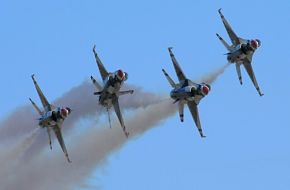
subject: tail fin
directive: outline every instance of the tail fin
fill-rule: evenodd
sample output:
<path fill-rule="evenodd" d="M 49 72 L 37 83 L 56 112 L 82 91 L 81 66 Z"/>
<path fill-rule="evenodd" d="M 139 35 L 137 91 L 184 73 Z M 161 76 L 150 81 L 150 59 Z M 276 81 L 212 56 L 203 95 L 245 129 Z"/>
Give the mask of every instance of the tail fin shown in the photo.
<path fill-rule="evenodd" d="M 178 103 L 179 110 L 179 114 L 181 122 L 185 121 L 184 120 L 184 103 L 180 101 Z"/>
<path fill-rule="evenodd" d="M 93 78 L 93 76 L 91 76 L 91 79 L 94 85 L 96 86 L 97 90 L 102 91 L 103 88 L 102 87 L 96 80 L 96 79 Z"/>
<path fill-rule="evenodd" d="M 173 88 L 177 87 L 176 86 L 176 85 L 175 83 L 172 79 L 164 69 L 162 69 L 163 72 L 168 81 Z"/>
<path fill-rule="evenodd" d="M 48 127 L 47 126 L 47 131 L 49 140 L 49 144 L 51 151 L 52 149 L 52 145 L 50 132 L 50 128 Z"/>
<path fill-rule="evenodd" d="M 241 73 L 240 64 L 236 64 L 236 69 L 241 86 L 243 84 L 242 79 Z"/>
<path fill-rule="evenodd" d="M 34 101 L 33 102 L 31 98 L 29 98 L 30 101 L 37 112 L 41 115 L 42 115 L 42 112 L 41 111 Z"/>
<path fill-rule="evenodd" d="M 227 49 L 228 50 L 230 51 L 231 50 L 231 46 L 218 34 L 216 33 L 217 36 L 222 43 Z"/>

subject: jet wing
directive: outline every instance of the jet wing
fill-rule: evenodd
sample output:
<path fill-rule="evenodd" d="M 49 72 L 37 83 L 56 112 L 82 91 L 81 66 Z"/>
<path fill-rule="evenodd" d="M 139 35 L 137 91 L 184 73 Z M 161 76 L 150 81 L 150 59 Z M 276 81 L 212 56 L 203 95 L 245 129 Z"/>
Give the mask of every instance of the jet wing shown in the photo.
<path fill-rule="evenodd" d="M 94 45 L 93 51 L 95 56 L 96 62 L 98 66 L 103 82 L 109 74 L 106 69 L 102 63 L 95 50 L 95 46 Z"/>
<path fill-rule="evenodd" d="M 130 134 L 126 131 L 126 127 L 125 127 L 123 118 L 121 112 L 118 100 L 118 98 L 119 97 L 115 96 L 112 101 L 113 106 L 116 114 L 118 118 L 124 133 L 125 133 L 126 137 L 130 136 L 128 135 Z"/>
<path fill-rule="evenodd" d="M 196 126 L 197 127 L 201 137 L 206 137 L 203 134 L 200 121 L 199 116 L 198 108 L 196 103 L 192 101 L 188 101 L 187 104 L 190 111 L 195 122 Z"/>
<path fill-rule="evenodd" d="M 243 64 L 248 74 L 252 81 L 260 96 L 262 96 L 265 94 L 261 93 L 261 92 L 257 81 L 253 70 L 251 62 L 252 62 L 252 58 L 253 54 L 251 54 L 244 60 Z"/>
<path fill-rule="evenodd" d="M 60 125 L 59 124 L 52 127 L 54 131 L 60 145 L 69 163 L 70 162 L 71 162 L 68 155 L 67 151 L 62 135 Z"/>
<path fill-rule="evenodd" d="M 172 62 L 173 62 L 174 68 L 176 72 L 177 76 L 179 80 L 179 81 L 183 81 L 186 80 L 186 77 L 183 72 L 174 55 L 171 49 L 173 48 L 171 47 L 169 48 L 168 48 Z"/>
<path fill-rule="evenodd" d="M 218 11 L 222 20 L 223 23 L 232 42 L 234 46 L 235 44 L 235 46 L 239 44 L 240 44 L 240 42 L 239 38 L 235 33 L 228 22 L 227 21 L 221 11 L 221 9 L 218 10 Z"/>
<path fill-rule="evenodd" d="M 50 111 L 52 110 L 51 106 L 41 90 L 37 82 L 34 77 L 34 73 L 31 77 L 32 77 L 34 84 L 38 94 L 43 106 L 46 111 Z"/>

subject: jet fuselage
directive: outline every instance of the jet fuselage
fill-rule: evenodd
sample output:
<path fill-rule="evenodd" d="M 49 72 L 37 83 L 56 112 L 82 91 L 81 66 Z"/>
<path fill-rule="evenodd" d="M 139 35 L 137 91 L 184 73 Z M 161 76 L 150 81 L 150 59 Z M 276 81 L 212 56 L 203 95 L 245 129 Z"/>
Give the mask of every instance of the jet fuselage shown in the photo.
<path fill-rule="evenodd" d="M 170 97 L 175 100 L 180 100 L 193 101 L 198 99 L 199 100 L 203 98 L 203 97 L 207 95 L 210 89 L 210 86 L 204 83 L 200 84 L 193 83 L 192 81 L 188 80 L 187 80 L 179 87 L 174 88 L 170 93 Z M 196 102 L 198 102 L 197 100 Z"/>
<path fill-rule="evenodd" d="M 64 121 L 66 117 L 70 114 L 71 110 L 71 109 L 67 107 L 65 108 L 59 107 L 55 109 L 54 110 L 45 112 L 39 119 L 39 126 L 44 128 L 45 127 L 55 126 L 58 123 Z"/>
<path fill-rule="evenodd" d="M 235 47 L 227 54 L 227 58 L 228 62 L 233 63 L 242 63 L 247 56 L 254 53 L 255 51 L 255 49 L 251 47 L 250 43 L 248 42 L 249 43 L 244 43 L 240 44 Z"/>
<path fill-rule="evenodd" d="M 99 99 L 99 103 L 104 106 L 108 108 L 110 108 L 112 105 L 112 98 L 115 96 L 119 96 L 118 94 L 124 82 L 128 78 L 127 73 L 123 72 L 124 77 L 118 77 L 118 72 L 120 75 L 120 71 L 122 70 L 119 70 L 114 73 L 110 73 L 106 79 L 104 81 L 104 87 L 100 95 Z"/>

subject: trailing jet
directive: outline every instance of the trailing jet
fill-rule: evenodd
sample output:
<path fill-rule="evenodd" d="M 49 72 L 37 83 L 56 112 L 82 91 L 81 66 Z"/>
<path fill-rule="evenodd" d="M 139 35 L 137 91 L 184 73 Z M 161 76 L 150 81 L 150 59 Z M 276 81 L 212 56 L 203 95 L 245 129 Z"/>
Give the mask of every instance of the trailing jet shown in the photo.
<path fill-rule="evenodd" d="M 232 45 L 230 45 L 218 34 L 216 34 L 219 39 L 229 52 L 225 55 L 227 55 L 227 60 L 231 63 L 235 63 L 236 65 L 236 69 L 241 86 L 243 84 L 242 79 L 240 67 L 243 64 L 245 68 L 252 81 L 260 96 L 264 95 L 260 90 L 259 86 L 254 73 L 251 62 L 252 62 L 252 58 L 254 53 L 261 45 L 261 41 L 257 39 L 247 40 L 241 38 L 237 36 L 225 18 L 221 11 L 221 9 L 218 10 L 218 11 L 232 43 Z"/>
<path fill-rule="evenodd" d="M 113 106 L 122 128 L 125 135 L 128 139 L 129 134 L 126 130 L 120 108 L 118 98 L 119 100 L 119 96 L 127 94 L 131 94 L 134 92 L 133 90 L 121 91 L 120 90 L 123 84 L 128 78 L 128 74 L 120 69 L 116 71 L 113 73 L 107 72 L 107 71 L 102 63 L 95 50 L 95 46 L 94 45 L 93 52 L 103 81 L 103 85 L 100 85 L 91 75 L 91 79 L 93 83 L 96 87 L 98 91 L 93 94 L 99 96 L 99 104 L 100 104 L 106 108 L 108 113 L 110 126 L 111 128 L 111 123 L 109 109 Z"/>
<path fill-rule="evenodd" d="M 179 83 L 175 83 L 163 68 L 162 70 L 165 76 L 172 87 L 173 89 L 170 93 L 171 98 L 176 101 L 174 101 L 174 103 L 178 103 L 180 119 L 182 123 L 184 119 L 184 105 L 187 104 L 190 111 L 197 127 L 201 137 L 205 137 L 203 134 L 199 117 L 198 107 L 197 106 L 202 98 L 206 96 L 209 92 L 211 88 L 209 84 L 203 83 L 198 84 L 193 82 L 186 77 L 178 63 L 173 53 L 172 52 L 172 47 L 168 48 L 173 65 L 178 78 L 179 79 Z"/>
<path fill-rule="evenodd" d="M 29 98 L 32 104 L 35 109 L 40 115 L 41 117 L 37 120 L 39 120 L 39 126 L 42 128 L 46 128 L 48 133 L 50 149 L 52 149 L 51 138 L 50 131 L 53 130 L 64 153 L 69 163 L 70 161 L 65 144 L 62 135 L 61 128 L 64 121 L 68 116 L 71 112 L 71 109 L 67 107 L 56 107 L 50 104 L 42 92 L 34 77 L 34 75 L 32 75 L 32 79 L 34 83 L 35 87 L 43 106 L 44 110 L 42 112 L 40 109 L 36 104 L 36 103 L 31 100 L 31 98 Z"/>

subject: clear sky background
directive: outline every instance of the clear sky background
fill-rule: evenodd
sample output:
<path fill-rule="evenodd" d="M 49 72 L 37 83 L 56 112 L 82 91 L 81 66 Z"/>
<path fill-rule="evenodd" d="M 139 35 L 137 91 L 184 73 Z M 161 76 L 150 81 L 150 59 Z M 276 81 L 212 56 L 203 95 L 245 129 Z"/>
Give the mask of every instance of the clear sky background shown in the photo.
<path fill-rule="evenodd" d="M 257 51 L 253 59 L 253 67 L 264 96 L 260 98 L 243 68 L 244 85 L 240 86 L 233 64 L 212 86 L 212 91 L 199 105 L 201 120 L 206 139 L 200 138 L 189 112 L 186 108 L 184 124 L 179 122 L 178 114 L 162 123 L 159 127 L 152 129 L 139 138 L 128 142 L 121 150 L 111 156 L 105 166 L 97 169 L 88 180 L 89 184 L 100 186 L 103 190 L 122 189 L 184 189 L 207 190 L 213 189 L 232 190 L 258 189 L 269 190 L 287 190 L 290 186 L 290 138 L 289 115 L 290 79 L 289 36 L 290 4 L 288 0 L 273 1 L 255 0 L 234 1 L 182 0 L 160 0 L 132 1 L 92 0 L 78 1 L 74 0 L 58 1 L 0 1 L 0 44 L 1 80 L 0 117 L 3 119 L 19 106 L 28 104 L 28 97 L 38 100 L 30 75 L 35 73 L 48 99 L 53 100 L 93 75 L 100 79 L 91 49 L 96 43 L 96 49 L 107 69 L 113 71 L 120 68 L 129 73 L 128 83 L 142 87 L 147 91 L 167 95 L 171 89 L 161 71 L 163 67 L 176 79 L 167 48 L 173 46 L 175 55 L 187 76 L 195 80 L 226 63 L 226 50 L 215 35 L 216 31 L 228 41 L 228 37 L 217 11 L 220 8 L 238 35 L 244 38 L 259 38 L 263 44 Z"/>

